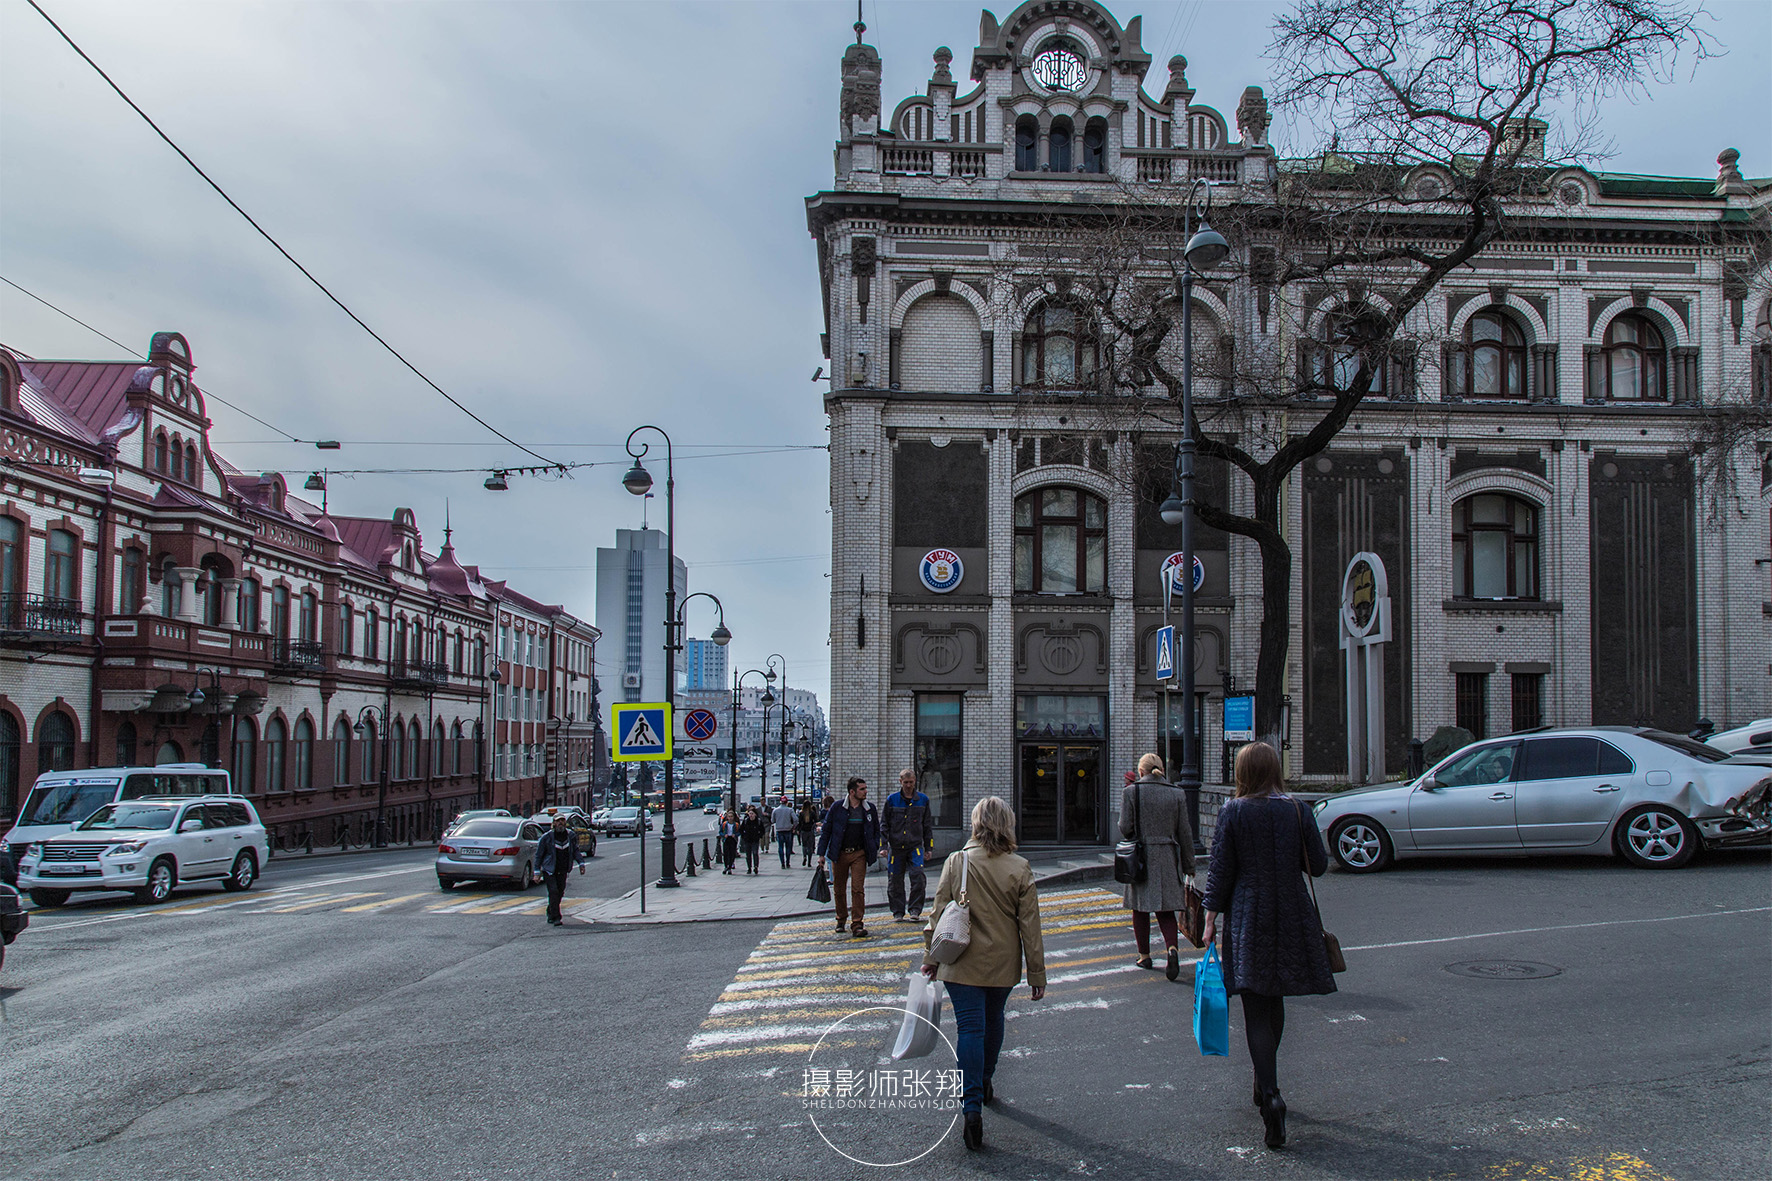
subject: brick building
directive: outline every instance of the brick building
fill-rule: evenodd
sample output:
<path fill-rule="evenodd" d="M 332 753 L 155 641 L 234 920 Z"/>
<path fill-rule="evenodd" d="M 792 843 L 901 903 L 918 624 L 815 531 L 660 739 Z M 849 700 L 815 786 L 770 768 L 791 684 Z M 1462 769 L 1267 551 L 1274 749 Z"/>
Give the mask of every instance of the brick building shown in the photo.
<path fill-rule="evenodd" d="M 227 767 L 280 843 L 372 841 L 379 813 L 388 840 L 428 839 L 445 817 L 466 806 L 530 807 L 561 796 L 585 799 L 596 762 L 591 681 L 598 632 L 560 609 L 537 603 L 459 563 L 447 527 L 441 548 L 428 552 L 413 511 L 401 507 L 384 519 L 332 515 L 290 491 L 279 473 L 243 473 L 209 447 L 209 424 L 189 345 L 178 333 L 158 333 L 146 362 L 54 361 L 0 348 L 0 824 L 9 823 L 33 777 L 42 770 L 192 760 Z M 500 626 L 539 638 L 519 664 L 497 656 L 506 683 L 534 695 L 519 726 L 492 715 L 488 654 Z M 493 765 L 487 743 L 521 743 L 529 755 L 516 772 Z M 558 767 L 540 752 L 552 738 L 559 745 Z"/>
<path fill-rule="evenodd" d="M 835 187 L 806 199 L 825 312 L 833 519 L 831 772 L 883 782 L 914 758 L 950 846 L 976 798 L 1000 793 L 1016 806 L 1025 842 L 1104 843 L 1113 831 L 1121 772 L 1162 741 L 1150 638 L 1162 619 L 1160 567 L 1180 541 L 1155 510 L 1167 488 L 1138 478 L 1142 457 L 1169 455 L 1178 436 L 1159 388 L 1119 380 L 1113 334 L 1066 303 L 1062 242 L 1110 201 L 1174 208 L 1193 181 L 1207 180 L 1219 208 L 1269 204 L 1287 176 L 1333 185 L 1343 156 L 1282 161 L 1267 142 L 1268 106 L 1257 86 L 1242 93 L 1233 123 L 1189 88 L 1179 56 L 1153 97 L 1138 30 L 1091 0 L 1033 0 L 1000 22 L 984 13 L 965 92 L 938 48 L 927 91 L 884 109 L 877 51 L 857 42 L 842 57 Z M 1729 150 L 1715 179 L 1661 179 L 1544 166 L 1512 204 L 1513 228 L 1419 307 L 1380 384 L 1328 450 L 1292 474 L 1282 517 L 1293 555 L 1287 770 L 1305 780 L 1346 778 L 1344 681 L 1335 625 L 1343 571 L 1354 552 L 1376 551 L 1389 570 L 1397 633 L 1386 654 L 1387 767 L 1403 770 L 1409 740 L 1456 722 L 1481 735 L 1546 723 L 1733 724 L 1772 712 L 1767 440 L 1704 453 L 1695 435 L 1705 417 L 1770 398 L 1772 294 L 1766 234 L 1772 182 L 1744 180 Z M 1225 267 L 1193 290 L 1195 352 L 1319 367 L 1334 381 L 1349 320 L 1385 294 L 1386 276 L 1337 289 L 1278 290 L 1262 276 L 1257 241 L 1237 240 Z M 1219 699 L 1254 682 L 1261 571 L 1253 544 L 1201 529 L 1196 661 L 1205 776 L 1221 780 L 1233 749 L 1220 740 Z M 1253 428 L 1230 387 L 1204 379 L 1196 392 L 1220 431 Z M 1247 513 L 1247 483 L 1204 471 L 1203 494 Z M 1308 429 L 1324 402 L 1263 405 L 1286 432 Z M 1397 178 L 1402 191 L 1429 201 L 1444 179 L 1428 166 Z M 1172 284 L 1175 272 L 1152 265 L 1148 282 Z"/>

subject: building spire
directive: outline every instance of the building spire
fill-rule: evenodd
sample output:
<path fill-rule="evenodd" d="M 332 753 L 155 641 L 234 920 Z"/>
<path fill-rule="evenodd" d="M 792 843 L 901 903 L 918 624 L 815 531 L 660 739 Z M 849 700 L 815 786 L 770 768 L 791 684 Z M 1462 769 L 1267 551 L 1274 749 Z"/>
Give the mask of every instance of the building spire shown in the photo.
<path fill-rule="evenodd" d="M 445 547 L 449 546 L 451 542 L 452 529 L 451 527 L 449 501 L 446 496 L 446 514 L 445 537 Z"/>
<path fill-rule="evenodd" d="M 863 0 L 857 0 L 857 18 L 853 27 L 856 34 L 856 43 L 861 45 L 866 29 L 862 12 Z"/>

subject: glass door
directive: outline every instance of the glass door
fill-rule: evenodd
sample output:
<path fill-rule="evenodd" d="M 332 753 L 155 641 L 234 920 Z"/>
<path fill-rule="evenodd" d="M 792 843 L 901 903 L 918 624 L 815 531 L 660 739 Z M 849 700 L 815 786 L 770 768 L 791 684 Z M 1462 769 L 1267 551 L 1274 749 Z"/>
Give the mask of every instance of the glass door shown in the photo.
<path fill-rule="evenodd" d="M 1098 744 L 1068 745 L 1061 748 L 1061 760 L 1064 778 L 1064 797 L 1061 811 L 1060 840 L 1069 843 L 1099 843 L 1103 838 L 1100 821 L 1103 813 L 1100 803 L 1100 768 L 1102 749 Z"/>
<path fill-rule="evenodd" d="M 1021 795 L 1018 816 L 1021 832 L 1019 840 L 1035 842 L 1057 842 L 1059 838 L 1060 749 L 1058 745 L 1024 744 L 1021 749 Z"/>
<path fill-rule="evenodd" d="M 1100 770 L 1102 751 L 1101 744 L 1023 744 L 1021 748 L 1021 786 L 1018 813 L 1021 841 L 1045 843 L 1098 843 L 1104 839 L 1102 785 Z"/>

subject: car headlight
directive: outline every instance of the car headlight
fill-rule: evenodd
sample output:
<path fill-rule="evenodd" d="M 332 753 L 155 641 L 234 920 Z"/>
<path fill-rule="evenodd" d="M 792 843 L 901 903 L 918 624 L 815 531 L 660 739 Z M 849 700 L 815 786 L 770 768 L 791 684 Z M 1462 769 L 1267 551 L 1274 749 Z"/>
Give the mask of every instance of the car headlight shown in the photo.
<path fill-rule="evenodd" d="M 105 855 L 114 857 L 123 856 L 132 856 L 140 853 L 146 846 L 147 841 L 132 841 L 112 846 Z"/>
<path fill-rule="evenodd" d="M 1328 801 L 1324 798 L 1313 802 L 1312 807 L 1313 813 L 1320 814 L 1326 807 Z"/>
<path fill-rule="evenodd" d="M 34 843 L 26 846 L 22 859 L 34 859 L 40 857 L 43 850 L 43 845 Z"/>

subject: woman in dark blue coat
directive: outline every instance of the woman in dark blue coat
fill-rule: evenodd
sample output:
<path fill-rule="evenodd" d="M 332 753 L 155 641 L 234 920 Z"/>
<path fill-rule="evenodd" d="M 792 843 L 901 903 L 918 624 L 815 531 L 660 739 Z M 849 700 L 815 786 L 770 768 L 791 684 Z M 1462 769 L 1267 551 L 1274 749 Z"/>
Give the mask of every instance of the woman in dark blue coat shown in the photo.
<path fill-rule="evenodd" d="M 1268 1147 L 1277 1148 L 1285 1143 L 1285 1105 L 1277 1086 L 1277 1051 L 1284 1027 L 1283 996 L 1333 993 L 1336 988 L 1322 937 L 1321 923 L 1302 875 L 1307 862 L 1312 877 L 1327 872 L 1327 851 L 1307 806 L 1285 795 L 1279 755 L 1271 745 L 1259 742 L 1241 747 L 1235 762 L 1236 791 L 1217 816 L 1205 895 L 1205 938 L 1210 942 L 1222 926 L 1224 939 L 1220 951 L 1227 993 L 1242 996 L 1246 1036 L 1255 1076 L 1254 1102 L 1262 1110 Z"/>

